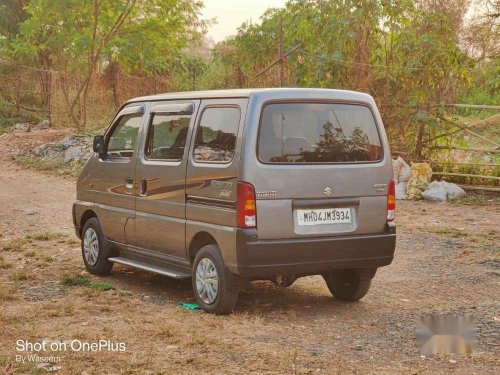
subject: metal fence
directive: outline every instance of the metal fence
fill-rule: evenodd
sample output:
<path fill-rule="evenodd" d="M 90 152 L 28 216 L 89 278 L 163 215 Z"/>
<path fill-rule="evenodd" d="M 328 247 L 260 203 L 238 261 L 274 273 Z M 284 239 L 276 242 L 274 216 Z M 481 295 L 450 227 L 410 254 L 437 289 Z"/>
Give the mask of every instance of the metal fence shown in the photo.
<path fill-rule="evenodd" d="M 0 87 L 0 107 L 14 115 L 31 118 L 44 119 L 49 119 L 53 127 L 73 127 L 68 112 L 68 103 L 75 94 L 82 81 L 83 77 L 77 74 L 55 70 L 40 69 L 0 60 L 0 79 L 2 83 Z M 118 106 L 125 101 L 133 97 L 152 94 L 171 90 L 169 77 L 157 75 L 143 76 L 135 76 L 125 73 L 116 65 L 110 64 L 93 76 L 86 105 L 88 129 L 99 128 L 105 126 Z M 83 103 L 78 103 L 79 107 Z"/>
<path fill-rule="evenodd" d="M 434 137 L 427 147 L 432 150 L 449 152 L 446 154 L 437 156 L 428 161 L 433 167 L 433 174 L 454 180 L 466 189 L 473 190 L 491 191 L 500 192 L 500 145 L 497 140 L 479 133 L 490 127 L 495 127 L 500 136 L 500 106 L 486 105 L 452 104 L 447 104 L 449 108 L 496 112 L 486 118 L 468 123 L 442 115 L 435 117 L 448 126 L 449 130 Z M 476 147 L 451 144 L 454 135 L 461 132 L 467 133 L 468 137 L 475 138 L 483 147 Z M 435 144 L 442 139 L 448 139 L 451 143 L 447 145 Z M 462 153 L 464 161 L 455 161 L 458 152 Z"/>

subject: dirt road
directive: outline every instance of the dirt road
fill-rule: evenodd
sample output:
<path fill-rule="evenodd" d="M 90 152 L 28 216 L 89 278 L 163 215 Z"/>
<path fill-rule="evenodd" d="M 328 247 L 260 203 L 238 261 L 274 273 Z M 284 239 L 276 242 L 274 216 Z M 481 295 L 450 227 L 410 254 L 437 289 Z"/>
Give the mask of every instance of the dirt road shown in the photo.
<path fill-rule="evenodd" d="M 242 294 L 235 313 L 227 318 L 179 308 L 180 301 L 192 301 L 191 284 L 117 266 L 110 278 L 97 278 L 86 274 L 80 259 L 79 246 L 72 234 L 70 210 L 74 195 L 74 182 L 34 171 L 21 169 L 0 153 L 0 290 L 0 371 L 44 373 L 48 368 L 64 374 L 86 373 L 214 374 L 219 373 L 319 374 L 346 373 L 500 373 L 500 256 L 500 206 L 497 198 L 479 205 L 403 202 L 398 205 L 398 241 L 396 257 L 392 265 L 379 270 L 368 295 L 358 303 L 343 303 L 332 298 L 320 277 L 301 278 L 289 289 L 281 289 L 268 282 L 258 282 Z M 473 315 L 478 321 L 478 347 L 472 355 L 420 356 L 415 339 L 416 319 L 427 313 Z M 55 357 L 41 363 L 16 363 L 16 340 L 40 341 L 45 340 L 93 342 L 102 339 L 126 343 L 126 351 L 117 352 L 104 349 L 96 352 L 67 350 L 41 353 Z M 7 150 L 6 140 L 0 140 L 0 149 Z"/>
<path fill-rule="evenodd" d="M 3 237 L 14 237 L 42 231 L 54 231 L 69 234 L 73 233 L 71 214 L 71 205 L 75 197 L 75 186 L 74 182 L 33 172 L 19 167 L 12 163 L 1 163 L 0 179 L 1 183 L 0 192 L 0 222 Z"/>

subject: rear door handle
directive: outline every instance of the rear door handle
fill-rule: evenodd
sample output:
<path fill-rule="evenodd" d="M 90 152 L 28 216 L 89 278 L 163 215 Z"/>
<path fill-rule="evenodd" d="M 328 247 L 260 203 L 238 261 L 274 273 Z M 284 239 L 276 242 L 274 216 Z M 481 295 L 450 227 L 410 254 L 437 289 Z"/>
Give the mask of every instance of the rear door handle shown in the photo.
<path fill-rule="evenodd" d="M 140 180 L 139 191 L 139 195 L 143 197 L 147 196 L 147 181 L 146 179 L 142 179 Z"/>
<path fill-rule="evenodd" d="M 134 183 L 134 179 L 131 177 L 127 177 L 125 180 L 125 192 L 128 194 L 132 194 L 133 192 Z"/>

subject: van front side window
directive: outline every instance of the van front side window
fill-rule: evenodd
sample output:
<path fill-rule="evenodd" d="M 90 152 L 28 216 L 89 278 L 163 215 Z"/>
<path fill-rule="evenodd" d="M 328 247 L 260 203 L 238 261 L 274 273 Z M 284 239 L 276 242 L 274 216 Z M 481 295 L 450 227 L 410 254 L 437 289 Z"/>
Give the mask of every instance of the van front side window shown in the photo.
<path fill-rule="evenodd" d="M 138 135 L 138 131 L 140 127 L 142 115 L 138 113 L 124 115 L 119 119 L 111 134 L 108 139 L 107 148 L 107 157 L 125 157 L 130 158 L 133 154 Z"/>
<path fill-rule="evenodd" d="M 160 113 L 154 115 L 149 128 L 145 154 L 147 159 L 181 161 L 184 154 L 184 150 L 189 126 L 191 118 L 191 114 L 174 114 Z"/>
<path fill-rule="evenodd" d="M 199 126 L 197 131 L 194 149 L 194 160 L 201 162 L 215 162 L 226 163 L 230 162 L 233 158 L 235 150 L 238 128 L 240 120 L 240 109 L 233 107 L 224 107 L 220 108 L 210 107 L 203 112 Z"/>

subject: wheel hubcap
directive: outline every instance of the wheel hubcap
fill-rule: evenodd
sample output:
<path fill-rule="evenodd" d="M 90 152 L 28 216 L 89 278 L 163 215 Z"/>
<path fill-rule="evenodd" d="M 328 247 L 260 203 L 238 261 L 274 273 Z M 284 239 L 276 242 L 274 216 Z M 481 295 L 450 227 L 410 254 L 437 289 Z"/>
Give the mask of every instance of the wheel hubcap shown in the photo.
<path fill-rule="evenodd" d="M 198 264 L 196 270 L 196 286 L 198 295 L 204 303 L 208 304 L 212 304 L 216 300 L 218 293 L 218 289 L 219 285 L 218 280 L 218 274 L 214 264 L 210 259 L 204 257 Z"/>
<path fill-rule="evenodd" d="M 92 228 L 88 228 L 85 232 L 83 242 L 83 251 L 86 262 L 91 266 L 93 266 L 97 263 L 99 251 L 99 244 L 98 237 L 96 231 Z"/>

